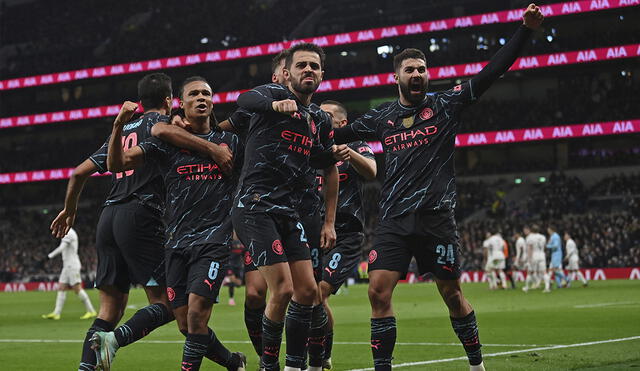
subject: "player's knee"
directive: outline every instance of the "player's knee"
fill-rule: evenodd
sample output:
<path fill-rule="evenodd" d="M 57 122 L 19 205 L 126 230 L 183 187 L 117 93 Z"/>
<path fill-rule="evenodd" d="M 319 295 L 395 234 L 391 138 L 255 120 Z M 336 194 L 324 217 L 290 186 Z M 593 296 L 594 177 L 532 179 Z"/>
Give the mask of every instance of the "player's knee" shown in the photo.
<path fill-rule="evenodd" d="M 443 293 L 443 298 L 448 308 L 452 311 L 456 311 L 460 310 L 463 306 L 464 299 L 461 290 L 448 290 Z"/>
<path fill-rule="evenodd" d="M 266 302 L 266 289 L 250 286 L 246 286 L 246 295 L 245 304 L 250 308 L 256 309 L 264 307 Z"/>
<path fill-rule="evenodd" d="M 207 327 L 207 323 L 209 318 L 209 313 L 199 309 L 195 309 L 189 308 L 187 315 L 187 320 L 189 332 L 193 333 L 195 332 L 199 332 Z"/>
<path fill-rule="evenodd" d="M 287 284 L 283 284 L 278 287 L 275 287 L 272 292 L 273 299 L 279 303 L 288 303 L 291 299 L 294 293 L 293 286 L 289 283 Z"/>
<path fill-rule="evenodd" d="M 368 290 L 368 294 L 370 302 L 373 308 L 380 309 L 390 306 L 391 296 L 391 290 L 386 289 L 383 285 L 370 284 Z"/>
<path fill-rule="evenodd" d="M 296 287 L 295 292 L 295 297 L 299 303 L 307 305 L 312 304 L 317 297 L 318 293 L 317 285 L 307 285 L 303 287 Z"/>

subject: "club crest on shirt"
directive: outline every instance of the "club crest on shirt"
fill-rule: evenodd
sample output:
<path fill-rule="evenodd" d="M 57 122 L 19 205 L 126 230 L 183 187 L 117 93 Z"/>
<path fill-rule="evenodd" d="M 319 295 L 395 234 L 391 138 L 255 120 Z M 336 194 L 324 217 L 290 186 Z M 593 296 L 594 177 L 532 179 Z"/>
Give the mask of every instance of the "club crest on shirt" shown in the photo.
<path fill-rule="evenodd" d="M 422 120 L 427 120 L 433 117 L 433 113 L 432 109 L 427 107 L 419 115 Z"/>
<path fill-rule="evenodd" d="M 309 125 L 310 125 L 312 133 L 314 136 L 317 132 L 317 128 L 315 123 L 309 116 L 308 121 L 310 121 Z"/>
<path fill-rule="evenodd" d="M 402 124 L 405 128 L 409 128 L 412 126 L 413 126 L 415 120 L 414 116 L 409 116 L 411 117 L 404 118 L 402 122 Z"/>

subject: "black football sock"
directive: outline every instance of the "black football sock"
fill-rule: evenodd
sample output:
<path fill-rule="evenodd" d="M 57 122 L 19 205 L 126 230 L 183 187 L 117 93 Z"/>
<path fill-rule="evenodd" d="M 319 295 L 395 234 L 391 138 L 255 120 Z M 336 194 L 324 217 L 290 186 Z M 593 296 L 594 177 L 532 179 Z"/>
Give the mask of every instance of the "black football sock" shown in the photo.
<path fill-rule="evenodd" d="M 387 317 L 383 318 L 371 318 L 371 346 L 375 371 L 391 371 L 392 356 L 396 340 L 397 332 L 395 317 Z"/>
<path fill-rule="evenodd" d="M 326 327 L 328 320 L 326 312 L 322 304 L 319 304 L 313 307 L 311 327 L 309 333 L 308 345 L 309 347 L 308 351 L 309 357 L 309 366 L 317 367 L 321 367 L 325 357 L 324 352 L 324 347 L 326 332 Z"/>
<path fill-rule="evenodd" d="M 262 336 L 263 318 L 265 307 L 262 307 L 258 309 L 251 309 L 245 305 L 244 312 L 244 318 L 247 331 L 253 346 L 258 356 L 262 356 Z"/>
<path fill-rule="evenodd" d="M 462 344 L 468 357 L 470 365 L 479 365 L 482 361 L 481 345 L 479 340 L 477 323 L 474 311 L 473 311 L 463 318 L 451 318 L 452 327 Z"/>
<path fill-rule="evenodd" d="M 90 340 L 94 333 L 100 331 L 104 332 L 108 332 L 113 331 L 114 325 L 106 321 L 99 318 L 96 318 L 91 326 L 87 332 L 83 345 L 81 359 L 78 370 L 81 371 L 94 371 L 97 361 L 95 352 L 91 348 L 91 342 Z"/>
<path fill-rule="evenodd" d="M 145 307 L 139 310 L 126 322 L 114 330 L 115 337 L 120 347 L 128 345 L 138 340 L 147 335 L 155 329 L 173 320 L 173 316 L 167 307 L 159 302 Z"/>

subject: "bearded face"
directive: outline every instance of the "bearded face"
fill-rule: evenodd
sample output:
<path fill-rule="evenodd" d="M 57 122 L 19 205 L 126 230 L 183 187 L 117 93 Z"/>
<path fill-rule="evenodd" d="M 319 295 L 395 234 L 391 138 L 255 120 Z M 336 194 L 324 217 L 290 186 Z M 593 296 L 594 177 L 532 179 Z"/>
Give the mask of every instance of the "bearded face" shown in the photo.
<path fill-rule="evenodd" d="M 425 60 L 420 59 L 410 58 L 404 60 L 396 73 L 397 82 L 401 96 L 412 105 L 418 105 L 424 100 L 428 86 L 428 73 Z"/>

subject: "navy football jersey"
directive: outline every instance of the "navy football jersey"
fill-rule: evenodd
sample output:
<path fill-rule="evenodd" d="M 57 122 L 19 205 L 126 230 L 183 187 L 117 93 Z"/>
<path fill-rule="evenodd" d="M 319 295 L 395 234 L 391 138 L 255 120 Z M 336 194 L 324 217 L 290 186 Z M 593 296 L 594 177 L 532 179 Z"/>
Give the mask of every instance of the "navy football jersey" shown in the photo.
<path fill-rule="evenodd" d="M 347 162 L 337 162 L 339 177 L 339 194 L 337 207 L 335 228 L 337 232 L 348 232 L 363 231 L 365 223 L 365 217 L 363 208 L 362 189 L 363 178 L 347 160 Z M 373 151 L 365 141 L 351 142 L 347 145 L 353 150 L 366 158 L 375 159 Z M 319 180 L 323 183 L 323 178 Z"/>
<path fill-rule="evenodd" d="M 303 193 L 314 185 L 315 173 L 310 167 L 309 160 L 312 154 L 329 150 L 333 144 L 333 133 L 330 117 L 316 105 L 305 106 L 298 102 L 298 111 L 291 116 L 275 112 L 271 108 L 271 104 L 274 100 L 297 99 L 286 87 L 276 84 L 269 84 L 257 87 L 241 95 L 238 102 L 241 108 L 252 113 L 247 131 L 245 157 L 239 188 L 234 207 L 245 207 L 253 211 L 273 212 L 288 215 L 297 215 Z M 235 126 L 239 123 L 235 121 L 231 123 Z"/>
<path fill-rule="evenodd" d="M 164 204 L 165 190 L 163 181 L 154 164 L 150 162 L 133 170 L 112 174 L 112 187 L 106 201 L 105 206 L 134 201 L 149 207 L 161 213 L 164 213 Z M 125 150 L 133 147 L 152 137 L 151 132 L 152 126 L 159 122 L 169 122 L 169 117 L 155 112 L 150 112 L 124 125 L 122 135 L 122 145 Z M 107 173 L 107 160 L 109 139 L 107 139 L 101 148 L 89 158 L 97 166 L 100 173 Z"/>
<path fill-rule="evenodd" d="M 237 175 L 225 176 L 214 161 L 185 149 L 181 149 L 155 138 L 150 138 L 139 145 L 145 153 L 145 162 L 152 162 L 156 164 L 158 173 L 162 176 L 167 190 L 166 195 L 167 214 L 165 218 L 168 224 L 166 248 L 183 248 L 194 245 L 212 244 L 225 245 L 231 242 L 232 228 L 230 215 L 233 193 L 237 183 Z M 215 144 L 228 145 L 234 156 L 234 162 L 239 165 L 243 159 L 237 135 L 227 132 L 212 131 L 207 135 L 196 135 Z"/>
<path fill-rule="evenodd" d="M 405 107 L 397 101 L 385 103 L 367 113 L 348 126 L 336 130 L 336 138 L 339 143 L 355 137 L 364 140 L 378 140 L 382 142 L 385 158 L 385 180 L 381 191 L 380 210 L 381 220 L 400 216 L 420 210 L 454 209 L 456 202 L 456 188 L 454 168 L 455 137 L 459 126 L 459 116 L 462 108 L 475 100 L 471 85 L 468 81 L 449 90 L 435 93 L 428 93 L 422 103 L 414 107 Z"/>

